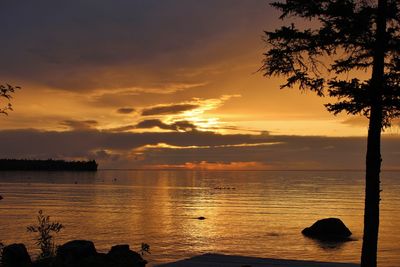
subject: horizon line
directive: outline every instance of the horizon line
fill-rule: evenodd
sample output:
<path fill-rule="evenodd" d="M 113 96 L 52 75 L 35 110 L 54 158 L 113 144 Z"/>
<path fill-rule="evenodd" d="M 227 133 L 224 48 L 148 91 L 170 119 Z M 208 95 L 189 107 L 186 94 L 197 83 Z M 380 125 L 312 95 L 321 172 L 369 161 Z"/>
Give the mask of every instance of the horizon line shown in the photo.
<path fill-rule="evenodd" d="M 200 169 L 196 168 L 192 169 L 178 168 L 162 168 L 158 169 L 146 168 L 99 168 L 98 171 L 204 171 L 208 172 L 219 171 L 223 172 L 224 171 L 237 171 L 241 172 L 248 171 L 288 171 L 292 172 L 299 171 L 303 171 L 320 172 L 318 171 L 327 172 L 331 171 L 346 172 L 346 171 L 353 172 L 363 172 L 366 170 L 364 169 L 214 169 L 216 170 L 210 169 Z M 383 169 L 380 171 L 385 172 L 383 171 L 390 172 L 400 172 L 400 169 Z"/>

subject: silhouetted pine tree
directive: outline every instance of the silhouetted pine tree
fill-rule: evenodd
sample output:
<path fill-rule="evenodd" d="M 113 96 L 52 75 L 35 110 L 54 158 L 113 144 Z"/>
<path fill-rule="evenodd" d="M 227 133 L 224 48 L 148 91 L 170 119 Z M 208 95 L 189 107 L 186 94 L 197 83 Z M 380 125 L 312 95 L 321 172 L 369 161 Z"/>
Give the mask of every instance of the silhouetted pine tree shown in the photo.
<path fill-rule="evenodd" d="M 297 27 L 293 24 L 279 28 L 272 32 L 266 32 L 265 40 L 268 44 L 261 70 L 265 76 L 273 76 L 277 75 L 286 77 L 286 82 L 281 88 L 297 86 L 301 89 L 314 91 L 320 96 L 326 95 L 337 98 L 337 102 L 326 105 L 327 109 L 335 114 L 342 112 L 365 115 L 369 120 L 369 126 L 367 143 L 364 230 L 361 263 L 361 267 L 376 266 L 379 221 L 380 181 L 381 159 L 380 148 L 382 128 L 390 126 L 391 119 L 400 116 L 400 1 L 396 0 L 288 0 L 281 2 L 275 2 L 271 5 L 282 12 L 281 19 L 289 19 L 293 17 L 299 17 L 306 20 L 303 26 Z M 358 76 L 363 70 L 370 78 L 363 80 Z"/>

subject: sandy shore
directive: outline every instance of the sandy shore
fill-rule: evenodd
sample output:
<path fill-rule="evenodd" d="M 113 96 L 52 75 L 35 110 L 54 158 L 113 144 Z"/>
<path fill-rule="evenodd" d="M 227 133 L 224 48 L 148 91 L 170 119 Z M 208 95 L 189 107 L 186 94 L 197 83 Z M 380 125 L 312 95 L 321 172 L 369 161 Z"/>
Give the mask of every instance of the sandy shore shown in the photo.
<path fill-rule="evenodd" d="M 206 254 L 197 256 L 187 259 L 171 263 L 159 265 L 156 267 L 262 267 L 329 267 L 359 267 L 359 264 L 345 263 L 332 263 L 309 261 L 293 260 L 273 259 L 250 257 L 228 255 L 214 254 Z"/>

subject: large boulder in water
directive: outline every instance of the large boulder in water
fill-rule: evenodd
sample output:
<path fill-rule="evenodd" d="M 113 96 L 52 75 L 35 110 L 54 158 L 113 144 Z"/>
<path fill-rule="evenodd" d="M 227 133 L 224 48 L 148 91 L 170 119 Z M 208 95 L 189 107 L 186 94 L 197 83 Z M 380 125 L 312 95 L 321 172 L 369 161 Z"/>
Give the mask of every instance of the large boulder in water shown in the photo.
<path fill-rule="evenodd" d="M 31 264 L 31 259 L 24 244 L 12 244 L 7 246 L 6 245 L 3 249 L 2 260 L 2 266 L 5 267 L 23 267 L 30 266 Z"/>
<path fill-rule="evenodd" d="M 328 218 L 322 219 L 317 221 L 310 227 L 303 229 L 302 234 L 308 237 L 315 238 L 320 240 L 333 241 L 347 241 L 351 238 L 349 238 L 352 234 L 351 232 L 341 220 L 337 218 Z"/>

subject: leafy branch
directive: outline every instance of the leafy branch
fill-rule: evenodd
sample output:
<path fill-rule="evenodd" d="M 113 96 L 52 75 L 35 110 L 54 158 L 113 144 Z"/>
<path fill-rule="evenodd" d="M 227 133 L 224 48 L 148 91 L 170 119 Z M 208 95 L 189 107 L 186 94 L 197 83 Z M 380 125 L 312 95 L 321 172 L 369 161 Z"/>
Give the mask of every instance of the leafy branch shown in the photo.
<path fill-rule="evenodd" d="M 40 253 L 39 258 L 46 258 L 51 257 L 55 255 L 55 246 L 53 233 L 55 234 L 60 232 L 64 227 L 61 223 L 57 222 L 50 222 L 50 216 L 44 215 L 42 210 L 39 210 L 37 217 L 37 225 L 32 225 L 27 227 L 27 231 L 31 233 L 38 233 L 37 237 L 34 239 L 41 250 L 41 255 Z"/>
<path fill-rule="evenodd" d="M 13 111 L 12 105 L 10 102 L 13 93 L 17 90 L 22 88 L 18 86 L 13 86 L 9 84 L 5 84 L 7 85 L 0 85 L 0 97 L 7 99 L 8 102 L 7 105 L 1 108 L 0 109 L 0 114 L 3 114 L 8 115 L 9 110 L 10 111 Z"/>

